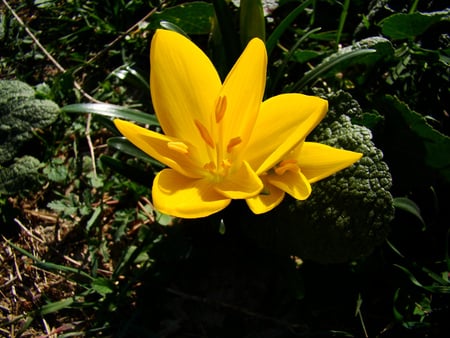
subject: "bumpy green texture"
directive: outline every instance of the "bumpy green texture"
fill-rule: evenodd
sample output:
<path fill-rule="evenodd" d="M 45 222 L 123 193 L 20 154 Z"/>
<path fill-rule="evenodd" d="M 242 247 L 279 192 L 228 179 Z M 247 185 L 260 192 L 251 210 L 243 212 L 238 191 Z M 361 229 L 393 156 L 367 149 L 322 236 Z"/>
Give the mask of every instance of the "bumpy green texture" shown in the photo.
<path fill-rule="evenodd" d="M 364 257 L 371 253 L 376 246 L 383 242 L 389 231 L 389 224 L 394 214 L 393 199 L 389 191 L 392 182 L 388 166 L 383 161 L 382 152 L 373 144 L 371 131 L 365 127 L 352 123 L 351 118 L 358 118 L 362 112 L 359 105 L 348 93 L 340 92 L 326 97 L 329 101 L 330 110 L 326 117 L 309 137 L 308 141 L 320 142 L 335 147 L 364 153 L 362 159 L 350 167 L 328 178 L 313 184 L 311 196 L 305 201 L 295 201 L 288 199 L 272 212 L 262 217 L 251 218 L 244 227 L 249 235 L 262 245 L 282 252 L 323 263 L 339 263 Z"/>
<path fill-rule="evenodd" d="M 16 160 L 10 167 L 0 168 L 0 195 L 14 195 L 21 192 L 33 190 L 35 188 L 39 185 L 39 171 L 41 164 L 39 160 L 31 156 L 24 156 Z"/>
<path fill-rule="evenodd" d="M 33 131 L 39 129 L 45 128 L 55 121 L 59 112 L 59 108 L 53 101 L 37 99 L 35 96 L 35 91 L 28 84 L 14 80 L 0 80 L 0 165 L 12 160 L 18 153 L 22 145 L 33 137 Z"/>

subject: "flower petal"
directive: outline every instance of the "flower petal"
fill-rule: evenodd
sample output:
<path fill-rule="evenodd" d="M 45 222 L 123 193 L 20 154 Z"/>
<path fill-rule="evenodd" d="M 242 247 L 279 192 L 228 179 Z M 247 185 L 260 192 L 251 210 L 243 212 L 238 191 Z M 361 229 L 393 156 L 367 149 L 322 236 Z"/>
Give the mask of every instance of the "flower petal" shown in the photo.
<path fill-rule="evenodd" d="M 219 95 L 226 98 L 226 108 L 222 118 L 223 120 L 220 125 L 222 136 L 222 142 L 221 147 L 224 152 L 227 148 L 228 142 L 232 139 L 240 137 L 242 141 L 239 147 L 243 147 L 247 144 L 259 111 L 265 88 L 267 60 L 267 56 L 264 43 L 259 39 L 255 38 L 250 41 L 230 72 L 224 82 L 223 87 Z"/>
<path fill-rule="evenodd" d="M 221 81 L 215 68 L 207 56 L 193 43 L 181 34 L 166 30 L 157 30 L 152 39 L 150 57 L 151 70 L 150 75 L 150 82 L 153 105 L 159 121 L 165 134 L 176 137 L 182 140 L 188 140 L 193 144 L 205 144 L 195 124 L 196 120 L 210 130 L 216 100 L 221 87 Z"/>
<path fill-rule="evenodd" d="M 263 184 L 261 180 L 252 169 L 248 163 L 244 161 L 242 165 L 236 172 L 226 176 L 224 180 L 215 184 L 214 189 L 219 193 L 229 198 L 234 199 L 243 199 L 257 195 L 263 188 Z"/>
<path fill-rule="evenodd" d="M 272 185 L 267 185 L 264 190 L 268 189 L 266 193 L 257 195 L 257 196 L 246 199 L 247 204 L 251 210 L 255 214 L 260 214 L 265 213 L 271 210 L 277 206 L 281 203 L 285 195 L 283 191 Z"/>
<path fill-rule="evenodd" d="M 290 94 L 284 94 L 273 97 L 263 102 L 261 106 L 261 110 L 258 116 L 252 136 L 252 140 L 247 149 L 245 157 L 251 165 L 260 174 L 271 168 L 281 160 L 284 155 L 292 149 L 295 145 L 304 140 L 307 135 L 313 130 L 326 114 L 328 107 L 328 102 L 318 97 L 292 93 Z"/>
<path fill-rule="evenodd" d="M 312 142 L 304 142 L 298 154 L 295 156 L 298 162 L 299 167 L 310 183 L 316 182 L 350 166 L 361 158 L 363 154 L 359 153 L 335 148 L 323 144 Z"/>
<path fill-rule="evenodd" d="M 130 122 L 117 119 L 114 120 L 115 125 L 126 138 L 137 147 L 152 157 L 182 174 L 188 177 L 197 178 L 202 177 L 202 169 L 198 167 L 198 162 L 195 161 L 195 155 L 191 155 L 196 150 L 188 145 L 188 154 L 169 148 L 169 142 L 179 142 L 178 139 L 157 133 L 141 127 Z"/>
<path fill-rule="evenodd" d="M 152 192 L 153 202 L 156 209 L 166 214 L 183 218 L 194 218 L 205 217 L 224 209 L 231 201 L 215 191 L 207 180 L 201 179 L 194 179 L 186 177 L 171 169 L 163 169 L 154 179 Z"/>
<path fill-rule="evenodd" d="M 306 177 L 302 173 L 299 168 L 298 172 L 289 170 L 282 175 L 272 174 L 267 175 L 267 181 L 271 184 L 287 193 L 293 197 L 299 200 L 304 200 L 308 198 L 312 191 L 311 186 Z"/>

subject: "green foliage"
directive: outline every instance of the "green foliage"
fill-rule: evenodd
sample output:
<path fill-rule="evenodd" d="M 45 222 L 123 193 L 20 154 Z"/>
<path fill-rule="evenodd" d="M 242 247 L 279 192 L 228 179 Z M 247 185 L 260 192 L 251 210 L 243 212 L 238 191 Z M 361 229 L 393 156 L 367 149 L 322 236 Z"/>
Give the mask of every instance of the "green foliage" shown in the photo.
<path fill-rule="evenodd" d="M 450 157 L 447 155 L 450 154 L 450 137 L 436 130 L 428 123 L 427 119 L 416 112 L 412 111 L 408 106 L 391 96 L 388 96 L 382 99 L 384 105 L 391 113 L 388 120 L 391 124 L 394 120 L 397 128 L 402 126 L 402 139 L 396 141 L 398 134 L 394 135 L 391 134 L 393 146 L 391 151 L 395 151 L 397 156 L 407 157 L 410 162 L 424 165 L 440 175 L 445 181 L 450 182 Z M 405 155 L 401 155 L 399 147 L 402 144 L 415 144 L 419 147 L 414 151 L 409 152 Z"/>
<path fill-rule="evenodd" d="M 198 1 L 184 3 L 173 7 L 169 7 L 154 15 L 150 19 L 149 28 L 153 29 L 160 28 L 160 21 L 166 21 L 176 25 L 182 29 L 186 34 L 208 34 L 211 29 L 212 19 L 214 15 L 213 7 L 210 3 Z"/>
<path fill-rule="evenodd" d="M 59 108 L 53 101 L 47 100 L 42 100 L 35 98 L 35 93 L 33 89 L 23 82 L 12 80 L 0 80 L 0 163 L 4 163 L 13 159 L 19 151 L 22 145 L 33 137 L 33 132 L 47 127 L 57 119 L 59 112 Z"/>
<path fill-rule="evenodd" d="M 41 167 L 41 164 L 39 160 L 31 156 L 24 156 L 17 159 L 10 166 L 6 167 L 0 168 L 0 195 L 7 195 L 12 196 L 25 191 L 32 191 L 40 184 L 40 176 L 39 171 Z"/>
<path fill-rule="evenodd" d="M 379 24 L 382 28 L 382 33 L 387 36 L 395 40 L 404 39 L 413 39 L 417 36 L 422 34 L 428 30 L 433 25 L 444 19 L 449 19 L 450 13 L 450 9 L 446 9 L 448 10 L 429 13 L 418 13 L 420 12 L 404 14 L 406 13 L 397 13 L 390 16 L 381 21 Z"/>

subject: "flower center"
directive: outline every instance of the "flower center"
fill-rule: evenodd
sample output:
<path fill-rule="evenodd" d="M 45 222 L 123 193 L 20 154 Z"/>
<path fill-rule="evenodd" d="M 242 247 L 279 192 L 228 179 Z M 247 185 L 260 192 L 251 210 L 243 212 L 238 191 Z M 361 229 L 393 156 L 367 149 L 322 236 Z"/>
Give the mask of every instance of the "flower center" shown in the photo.
<path fill-rule="evenodd" d="M 206 145 L 206 150 L 208 154 L 209 161 L 203 165 L 203 169 L 205 169 L 208 176 L 212 176 L 213 181 L 220 180 L 227 176 L 233 167 L 233 151 L 242 141 L 240 136 L 230 138 L 226 143 L 223 143 L 223 124 L 224 118 L 227 108 L 227 96 L 219 96 L 216 102 L 214 113 L 214 120 L 216 124 L 213 128 L 218 132 L 213 134 L 200 120 L 194 120 L 194 123 L 201 137 Z M 175 144 L 171 146 L 182 152 L 184 147 Z M 214 139 L 213 135 L 218 139 Z"/>

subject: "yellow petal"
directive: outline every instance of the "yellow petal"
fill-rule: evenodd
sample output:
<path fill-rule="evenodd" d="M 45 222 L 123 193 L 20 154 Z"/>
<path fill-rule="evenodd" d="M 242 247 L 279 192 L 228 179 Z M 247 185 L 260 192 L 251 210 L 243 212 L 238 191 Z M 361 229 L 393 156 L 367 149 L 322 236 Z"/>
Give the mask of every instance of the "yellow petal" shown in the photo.
<path fill-rule="evenodd" d="M 263 188 L 263 184 L 261 180 L 251 168 L 249 164 L 244 161 L 242 165 L 237 171 L 226 176 L 222 182 L 217 183 L 214 187 L 215 190 L 222 195 L 232 199 L 243 199 L 257 195 Z"/>
<path fill-rule="evenodd" d="M 362 157 L 361 153 L 354 152 L 335 148 L 318 143 L 310 142 L 304 142 L 296 158 L 303 174 L 304 174 L 310 183 L 314 183 L 335 173 L 351 165 L 357 161 Z"/>
<path fill-rule="evenodd" d="M 267 175 L 267 181 L 271 184 L 287 193 L 293 197 L 299 200 L 304 200 L 308 198 L 311 193 L 311 186 L 306 177 L 299 171 L 301 170 L 295 171 L 288 170 L 283 175 L 271 174 Z"/>
<path fill-rule="evenodd" d="M 273 97 L 263 102 L 254 129 L 245 157 L 249 162 L 253 168 L 257 169 L 257 173 L 260 174 L 271 168 L 281 160 L 283 156 L 306 137 L 317 125 L 324 117 L 328 108 L 328 104 L 326 100 L 313 96 L 291 93 L 293 94 L 284 94 Z"/>
<path fill-rule="evenodd" d="M 196 120 L 210 130 L 216 100 L 221 87 L 221 81 L 214 66 L 205 54 L 193 43 L 181 34 L 165 30 L 157 30 L 152 40 L 150 55 L 150 82 L 153 105 L 159 121 L 165 134 L 176 137 L 182 140 L 188 140 L 193 144 L 205 144 L 195 125 Z"/>
<path fill-rule="evenodd" d="M 247 204 L 251 210 L 255 214 L 260 214 L 265 213 L 271 210 L 277 206 L 281 203 L 285 195 L 285 193 L 281 190 L 271 185 L 269 185 L 264 188 L 265 191 L 267 189 L 264 194 L 260 194 L 254 197 L 246 199 Z"/>
<path fill-rule="evenodd" d="M 207 180 L 201 179 L 194 179 L 183 176 L 171 169 L 164 169 L 154 179 L 152 192 L 153 202 L 156 209 L 166 214 L 182 218 L 194 218 L 205 217 L 224 209 L 231 201 L 215 191 Z"/>
<path fill-rule="evenodd" d="M 258 114 L 264 92 L 266 78 L 267 56 L 264 43 L 259 39 L 256 38 L 251 40 L 225 80 L 219 97 L 226 97 L 226 108 L 221 121 L 222 144 L 220 145 L 225 152 L 228 144 L 231 139 L 240 137 L 242 142 L 238 147 L 244 147 L 248 141 Z"/>
<path fill-rule="evenodd" d="M 197 178 L 202 176 L 202 169 L 198 167 L 198 162 L 195 161 L 195 148 L 175 138 L 160 134 L 141 127 L 130 122 L 117 119 L 115 119 L 114 122 L 119 131 L 133 144 L 152 157 L 182 174 L 189 177 Z M 171 142 L 174 146 L 170 147 Z M 180 144 L 179 148 L 176 144 Z M 187 145 L 187 149 L 183 148 Z"/>

